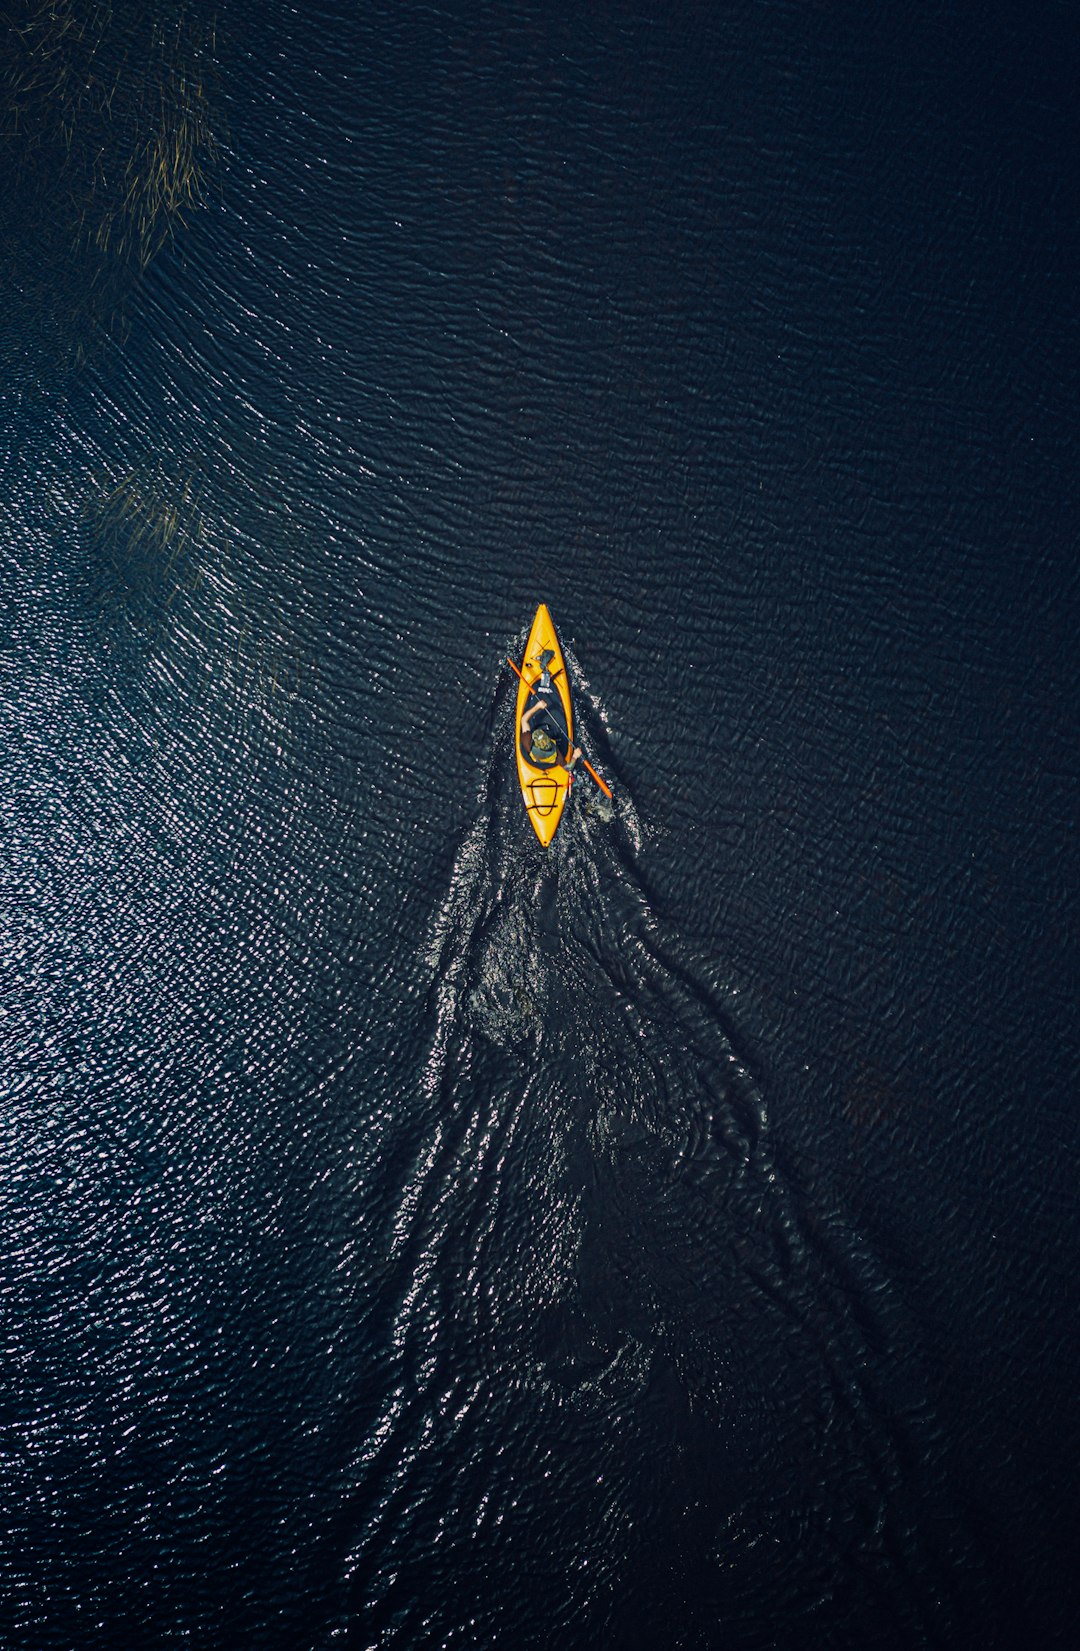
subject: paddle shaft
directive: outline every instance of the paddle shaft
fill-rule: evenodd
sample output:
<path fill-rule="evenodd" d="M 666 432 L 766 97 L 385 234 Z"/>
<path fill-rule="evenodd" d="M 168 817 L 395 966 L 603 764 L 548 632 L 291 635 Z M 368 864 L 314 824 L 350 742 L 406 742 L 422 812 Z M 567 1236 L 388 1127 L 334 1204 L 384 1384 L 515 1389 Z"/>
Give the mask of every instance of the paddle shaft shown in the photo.
<path fill-rule="evenodd" d="M 612 798 L 612 792 L 586 758 L 582 755 L 582 763 L 595 782 L 608 798 Z M 568 748 L 567 756 L 570 756 L 570 732 L 549 703 L 543 700 L 546 709 L 566 739 Z M 507 656 L 507 662 L 534 698 L 543 699 L 540 695 L 536 694 L 534 685 L 530 684 L 512 659 Z"/>

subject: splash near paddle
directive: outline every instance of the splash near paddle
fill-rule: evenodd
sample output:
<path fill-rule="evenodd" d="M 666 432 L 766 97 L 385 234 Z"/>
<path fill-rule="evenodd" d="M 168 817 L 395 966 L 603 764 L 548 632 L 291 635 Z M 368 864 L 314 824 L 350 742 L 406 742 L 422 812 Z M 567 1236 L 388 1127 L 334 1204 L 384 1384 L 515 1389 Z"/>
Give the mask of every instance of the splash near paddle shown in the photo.
<path fill-rule="evenodd" d="M 540 603 L 531 628 L 521 669 L 514 667 L 519 677 L 515 721 L 515 739 L 519 782 L 528 816 L 541 843 L 546 847 L 551 842 L 560 821 L 572 781 L 566 767 L 573 750 L 572 706 L 563 656 L 547 606 Z M 531 710 L 528 735 L 522 732 L 522 718 Z"/>

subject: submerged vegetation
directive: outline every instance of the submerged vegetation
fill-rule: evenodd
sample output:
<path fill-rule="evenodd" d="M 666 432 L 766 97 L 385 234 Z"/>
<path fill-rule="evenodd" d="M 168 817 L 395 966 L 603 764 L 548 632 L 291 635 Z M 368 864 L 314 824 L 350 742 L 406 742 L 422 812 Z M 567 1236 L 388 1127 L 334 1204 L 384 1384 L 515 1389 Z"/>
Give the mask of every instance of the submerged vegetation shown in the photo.
<path fill-rule="evenodd" d="M 195 591 L 205 579 L 204 555 L 207 543 L 207 521 L 201 507 L 200 488 L 194 477 L 186 478 L 178 491 L 173 489 L 160 462 L 141 477 L 131 470 L 117 480 L 100 479 L 85 510 L 103 578 L 96 593 L 101 604 L 123 610 L 138 630 L 147 630 L 185 587 Z"/>
<path fill-rule="evenodd" d="M 213 0 L 157 0 L 113 5 L 109 0 L 0 0 L 0 276 L 5 286 L 5 309 L 0 321 L 0 373 L 15 368 L 27 390 L 51 396 L 57 367 L 78 366 L 104 339 L 124 337 L 126 303 L 143 271 L 205 202 L 219 160 Z M 120 656 L 152 657 L 201 696 L 224 692 L 246 707 L 267 706 L 296 695 L 303 670 L 290 627 L 265 595 L 257 547 L 226 525 L 201 468 L 158 449 L 89 477 L 79 505 L 84 594 Z"/>
<path fill-rule="evenodd" d="M 208 170 L 218 154 L 206 91 L 215 47 L 215 23 L 199 21 L 186 7 L 170 8 L 169 21 L 84 0 L 24 0 L 20 17 L 9 17 L 5 107 L 8 144 L 23 148 L 28 169 L 37 175 L 41 162 L 58 170 L 77 233 L 101 249 L 145 264 L 204 197 Z"/>
<path fill-rule="evenodd" d="M 291 698 L 298 694 L 306 666 L 282 617 L 259 592 L 249 562 L 235 540 L 209 513 L 204 486 L 196 475 L 189 475 L 177 486 L 159 460 L 142 471 L 96 477 L 82 513 L 89 544 L 90 594 L 97 613 L 168 655 L 174 668 L 186 657 L 199 692 L 236 691 L 247 704 Z"/>
<path fill-rule="evenodd" d="M 65 335 L 65 354 L 81 358 L 93 328 L 111 320 L 131 273 L 142 270 L 204 200 L 219 153 L 211 97 L 216 40 L 215 22 L 186 4 L 165 8 L 114 7 L 103 0 L 9 0 L 0 21 L 0 256 L 11 288 L 22 295 L 27 314 Z"/>

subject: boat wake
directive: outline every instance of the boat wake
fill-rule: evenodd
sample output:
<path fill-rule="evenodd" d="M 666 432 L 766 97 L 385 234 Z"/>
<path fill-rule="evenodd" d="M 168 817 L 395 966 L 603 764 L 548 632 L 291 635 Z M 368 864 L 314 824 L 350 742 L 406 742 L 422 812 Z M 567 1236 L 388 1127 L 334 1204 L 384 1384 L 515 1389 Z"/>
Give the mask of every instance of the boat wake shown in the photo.
<path fill-rule="evenodd" d="M 426 956 L 431 1030 L 420 1086 L 427 1120 L 395 1218 L 400 1378 L 384 1422 L 418 1496 L 433 1459 L 409 1462 L 406 1440 L 425 1430 L 438 1457 L 469 1465 L 449 1491 L 462 1540 L 442 1556 L 445 1624 L 454 1620 L 450 1594 L 488 1600 L 480 1642 L 550 1645 L 558 1622 L 579 1624 L 582 1643 L 664 1644 L 666 1614 L 697 1622 L 685 1644 L 706 1643 L 711 1624 L 735 1624 L 737 1643 L 757 1644 L 752 1627 L 784 1615 L 811 1623 L 842 1588 L 869 1611 L 887 1573 L 898 1643 L 930 1643 L 943 1629 L 931 1579 L 968 1552 L 949 1505 L 915 1333 L 884 1263 L 852 1228 L 822 1179 L 792 1165 L 775 1143 L 762 1086 L 741 1048 L 737 990 L 720 959 L 696 951 L 658 911 L 641 875 L 642 824 L 618 782 L 610 819 L 575 806 L 546 853 L 531 837 L 507 758 L 512 705 L 498 705 L 477 818 L 464 835 Z M 514 1530 L 533 1557 L 546 1541 L 548 1574 L 563 1579 L 550 1623 L 514 1617 Z M 385 1576 L 403 1547 L 401 1498 L 381 1537 Z M 421 1618 L 391 1634 L 390 1593 L 371 1625 L 404 1647 Z M 936 1509 L 935 1550 L 928 1553 L 926 1507 Z"/>

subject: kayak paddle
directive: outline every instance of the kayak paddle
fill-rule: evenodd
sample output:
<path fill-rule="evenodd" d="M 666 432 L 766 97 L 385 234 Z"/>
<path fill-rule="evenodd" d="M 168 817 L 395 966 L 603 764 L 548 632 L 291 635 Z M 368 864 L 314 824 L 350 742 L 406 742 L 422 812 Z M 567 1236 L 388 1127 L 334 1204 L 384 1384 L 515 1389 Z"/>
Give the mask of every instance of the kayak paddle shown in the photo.
<path fill-rule="evenodd" d="M 571 742 L 569 732 L 558 713 L 548 701 L 544 700 L 546 711 L 567 742 L 568 754 Z M 591 777 L 608 798 L 612 799 L 613 795 L 610 789 L 586 758 L 582 755 L 581 762 Z M 542 698 L 535 691 L 534 685 L 529 683 L 513 660 L 507 656 L 507 661 L 534 698 Z"/>

